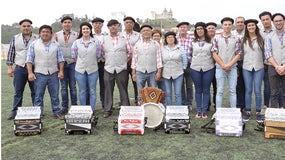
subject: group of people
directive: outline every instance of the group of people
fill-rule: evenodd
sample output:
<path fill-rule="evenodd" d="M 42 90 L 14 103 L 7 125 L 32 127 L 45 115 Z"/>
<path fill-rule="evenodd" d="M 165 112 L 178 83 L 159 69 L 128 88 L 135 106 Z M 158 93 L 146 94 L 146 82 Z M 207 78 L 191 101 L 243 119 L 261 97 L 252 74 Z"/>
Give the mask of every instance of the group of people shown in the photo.
<path fill-rule="evenodd" d="M 72 18 L 68 16 L 61 18 L 62 30 L 53 34 L 52 26 L 42 25 L 39 29 L 39 35 L 32 33 L 32 20 L 26 19 L 19 22 L 22 33 L 13 36 L 11 41 L 7 59 L 8 71 L 8 76 L 14 76 L 14 86 L 15 90 L 13 108 L 8 119 L 14 119 L 18 107 L 22 105 L 23 94 L 26 83 L 28 82 L 31 90 L 32 102 L 34 106 L 40 106 L 43 113 L 44 105 L 43 101 L 46 85 L 50 94 L 53 115 L 61 120 L 68 111 L 70 93 L 71 105 L 77 105 L 77 85 L 79 91 L 78 96 L 80 105 L 90 105 L 95 111 L 97 101 L 96 94 L 97 81 L 99 78 L 101 104 L 104 111 L 103 117 L 107 118 L 112 115 L 114 86 L 117 85 L 120 99 L 120 105 L 129 106 L 128 82 L 130 76 L 133 84 L 136 105 L 141 104 L 141 96 L 139 91 L 147 85 L 151 87 L 157 87 L 163 90 L 166 96 L 164 103 L 168 105 L 186 105 L 191 109 L 193 98 L 193 83 L 195 88 L 195 98 L 197 109 L 196 118 L 207 118 L 207 112 L 211 103 L 210 87 L 213 83 L 213 102 L 216 107 L 223 107 L 223 95 L 227 79 L 228 81 L 230 107 L 245 109 L 244 120 L 249 120 L 251 113 L 252 90 L 254 89 L 256 110 L 256 120 L 261 122 L 262 96 L 262 80 L 264 80 L 264 105 L 270 107 L 283 107 L 285 88 L 284 78 L 285 72 L 285 56 L 281 56 L 285 49 L 283 41 L 284 37 L 284 14 L 278 13 L 273 15 L 269 12 L 262 12 L 259 16 L 264 29 L 260 30 L 258 26 L 258 20 L 239 17 L 235 19 L 236 31 L 231 31 L 235 21 L 229 17 L 224 17 L 221 21 L 222 33 L 216 34 L 217 23 L 211 22 L 207 23 L 197 22 L 194 27 L 194 37 L 188 34 L 189 22 L 182 22 L 177 25 L 178 33 L 170 31 L 163 35 L 161 31 L 147 24 L 137 27 L 134 18 L 128 17 L 123 18 L 125 30 L 119 33 L 120 24 L 115 18 L 108 21 L 107 26 L 109 30 L 108 35 L 102 32 L 104 20 L 98 17 L 92 20 L 92 24 L 85 22 L 81 23 L 79 33 L 72 30 Z M 61 86 L 62 104 L 62 110 L 59 106 L 59 86 Z M 175 99 L 173 103 L 173 89 Z"/>

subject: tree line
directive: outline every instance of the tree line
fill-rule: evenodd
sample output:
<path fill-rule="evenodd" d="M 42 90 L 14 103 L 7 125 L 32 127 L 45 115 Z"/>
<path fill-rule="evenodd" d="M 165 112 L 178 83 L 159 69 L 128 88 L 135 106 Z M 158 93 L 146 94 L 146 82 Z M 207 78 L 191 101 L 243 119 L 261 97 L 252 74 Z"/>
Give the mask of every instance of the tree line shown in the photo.
<path fill-rule="evenodd" d="M 56 32 L 62 29 L 60 21 L 62 18 L 63 17 L 68 15 L 69 16 L 73 18 L 73 30 L 79 32 L 79 28 L 81 23 L 86 21 L 90 22 L 96 17 L 89 17 L 86 15 L 82 17 L 73 16 L 75 15 L 73 14 L 65 14 L 61 16 L 53 23 L 51 25 L 53 29 L 53 32 Z M 136 20 L 140 25 L 145 23 L 149 24 L 155 28 L 165 28 L 167 29 L 175 27 L 179 22 L 175 19 L 174 18 L 170 19 L 157 19 L 153 20 L 149 19 L 141 19 L 137 18 Z M 1 25 L 1 43 L 4 44 L 9 44 L 12 36 L 20 32 L 19 29 L 19 25 L 18 23 L 14 23 L 11 25 Z M 34 33 L 38 33 L 38 27 L 34 27 L 33 30 Z"/>

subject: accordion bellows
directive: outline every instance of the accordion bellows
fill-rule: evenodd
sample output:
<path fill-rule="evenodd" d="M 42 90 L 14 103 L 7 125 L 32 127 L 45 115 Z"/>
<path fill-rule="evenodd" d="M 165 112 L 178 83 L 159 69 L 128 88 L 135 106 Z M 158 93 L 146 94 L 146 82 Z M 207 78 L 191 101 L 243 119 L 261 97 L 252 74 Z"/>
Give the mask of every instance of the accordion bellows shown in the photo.
<path fill-rule="evenodd" d="M 14 133 L 16 136 L 21 135 L 32 135 L 41 134 L 42 128 L 41 114 L 41 110 L 40 107 L 36 106 L 37 107 L 20 107 L 18 108 L 16 116 L 14 120 Z"/>

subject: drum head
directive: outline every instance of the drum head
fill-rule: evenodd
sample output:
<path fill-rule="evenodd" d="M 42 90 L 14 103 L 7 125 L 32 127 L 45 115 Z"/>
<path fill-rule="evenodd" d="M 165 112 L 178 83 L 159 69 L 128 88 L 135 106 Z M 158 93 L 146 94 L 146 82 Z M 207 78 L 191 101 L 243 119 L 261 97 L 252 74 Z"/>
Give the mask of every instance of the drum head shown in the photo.
<path fill-rule="evenodd" d="M 146 122 L 145 127 L 152 128 L 154 128 L 158 126 L 162 123 L 164 116 L 164 106 L 162 104 L 150 103 L 147 103 L 143 104 L 143 105 L 145 113 L 145 117 L 147 117 L 147 124 Z"/>

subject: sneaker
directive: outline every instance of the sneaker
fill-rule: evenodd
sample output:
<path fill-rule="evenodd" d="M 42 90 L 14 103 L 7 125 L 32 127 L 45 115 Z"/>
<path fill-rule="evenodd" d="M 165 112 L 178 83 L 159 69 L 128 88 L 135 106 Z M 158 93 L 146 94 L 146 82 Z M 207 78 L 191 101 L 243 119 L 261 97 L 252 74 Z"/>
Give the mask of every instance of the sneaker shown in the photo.
<path fill-rule="evenodd" d="M 250 116 L 250 112 L 248 110 L 245 115 L 243 117 L 243 121 L 247 122 L 248 120 L 249 122 Z"/>
<path fill-rule="evenodd" d="M 7 119 L 8 120 L 14 120 L 14 119 L 16 115 L 17 114 L 11 113 Z"/>
<path fill-rule="evenodd" d="M 263 122 L 262 116 L 260 112 L 257 112 L 256 115 L 256 122 L 260 123 Z"/>
<path fill-rule="evenodd" d="M 266 104 L 261 110 L 260 114 L 263 115 L 265 115 L 265 111 L 267 108 Z"/>
<path fill-rule="evenodd" d="M 198 118 L 202 118 L 202 114 L 201 113 L 197 113 L 195 117 Z"/>
<path fill-rule="evenodd" d="M 205 112 L 204 114 L 203 112 L 202 117 L 204 119 L 208 118 Z"/>

